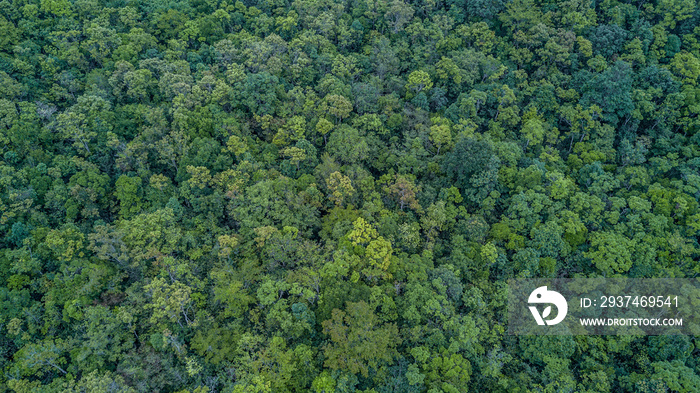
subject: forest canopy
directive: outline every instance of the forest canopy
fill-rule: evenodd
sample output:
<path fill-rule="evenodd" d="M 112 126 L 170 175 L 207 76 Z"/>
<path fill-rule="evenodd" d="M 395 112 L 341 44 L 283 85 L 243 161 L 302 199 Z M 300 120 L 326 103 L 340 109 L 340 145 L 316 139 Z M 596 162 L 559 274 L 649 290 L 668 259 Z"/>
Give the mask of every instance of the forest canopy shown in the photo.
<path fill-rule="evenodd" d="M 695 0 L 554 1 L 526 0 L 227 0 L 1 0 L 0 9 L 0 390 L 15 392 L 223 392 L 407 393 L 504 392 L 700 392 L 700 343 L 696 336 L 509 336 L 506 332 L 507 279 L 537 277 L 696 277 L 700 272 L 700 7 Z"/>

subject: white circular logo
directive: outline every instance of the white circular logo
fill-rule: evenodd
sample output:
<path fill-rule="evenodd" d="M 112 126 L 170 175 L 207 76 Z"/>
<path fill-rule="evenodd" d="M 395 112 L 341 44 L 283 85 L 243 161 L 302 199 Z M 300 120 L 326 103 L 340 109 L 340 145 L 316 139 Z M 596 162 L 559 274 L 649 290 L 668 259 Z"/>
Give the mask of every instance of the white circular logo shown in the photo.
<path fill-rule="evenodd" d="M 553 304 L 557 309 L 556 319 L 545 320 L 551 313 L 552 309 L 551 305 L 547 306 L 543 311 L 541 316 L 536 306 L 528 306 L 538 325 L 555 325 L 564 320 L 568 310 L 568 305 L 566 300 L 559 292 L 547 290 L 547 286 L 543 286 L 534 290 L 530 295 L 528 299 L 528 303 L 533 304 Z"/>

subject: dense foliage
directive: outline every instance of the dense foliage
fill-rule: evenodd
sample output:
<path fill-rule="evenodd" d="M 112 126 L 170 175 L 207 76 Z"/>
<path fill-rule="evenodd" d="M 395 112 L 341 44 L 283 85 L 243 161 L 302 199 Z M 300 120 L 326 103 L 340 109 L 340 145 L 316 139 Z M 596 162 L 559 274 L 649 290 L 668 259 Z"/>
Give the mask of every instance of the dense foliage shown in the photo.
<path fill-rule="evenodd" d="M 516 337 L 505 334 L 506 280 L 513 277 L 595 276 L 688 277 L 699 275 L 700 186 L 700 8 L 694 0 L 565 1 L 503 0 L 249 0 L 6 0 L 0 1 L 0 390 L 19 392 L 526 392 L 700 392 L 699 339 L 685 336 L 602 336 Z"/>

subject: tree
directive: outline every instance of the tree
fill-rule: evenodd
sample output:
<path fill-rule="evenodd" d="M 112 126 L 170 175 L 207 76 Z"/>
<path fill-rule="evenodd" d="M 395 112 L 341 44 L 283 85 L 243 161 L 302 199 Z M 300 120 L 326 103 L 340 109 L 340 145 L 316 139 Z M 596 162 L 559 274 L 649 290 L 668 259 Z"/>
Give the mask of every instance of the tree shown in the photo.
<path fill-rule="evenodd" d="M 651 364 L 655 371 L 655 377 L 665 382 L 666 386 L 674 391 L 683 392 L 691 392 L 699 388 L 700 388 L 700 378 L 680 361 L 675 361 L 671 362 L 656 362 Z"/>
<path fill-rule="evenodd" d="M 500 166 L 500 161 L 494 153 L 492 146 L 489 142 L 469 137 L 463 137 L 456 142 L 454 147 L 446 156 L 442 165 L 443 169 L 453 183 L 467 198 L 473 202 L 479 201 L 488 195 L 495 185 L 498 167 Z M 476 185 L 481 186 L 477 191 L 473 189 Z"/>
<path fill-rule="evenodd" d="M 463 358 L 461 354 L 451 354 L 443 352 L 438 356 L 433 357 L 432 360 L 426 362 L 424 366 L 426 378 L 426 385 L 429 387 L 433 386 L 440 388 L 446 392 L 458 392 L 466 389 L 470 380 L 472 369 L 470 362 Z"/>
<path fill-rule="evenodd" d="M 329 121 L 323 118 L 319 119 L 319 120 L 316 125 L 316 131 L 320 133 L 323 136 L 324 140 L 324 144 L 328 143 L 327 142 L 327 137 L 328 133 L 332 130 L 333 126 L 333 124 Z"/>
<path fill-rule="evenodd" d="M 42 0 L 40 4 L 41 4 L 40 9 L 44 12 L 50 13 L 56 16 L 61 16 L 70 15 L 71 11 L 71 3 L 67 0 Z"/>
<path fill-rule="evenodd" d="M 143 288 L 150 294 L 152 302 L 146 305 L 146 308 L 152 310 L 150 322 L 160 327 L 166 327 L 165 321 L 176 322 L 182 327 L 184 326 L 181 322 L 183 318 L 187 326 L 195 322 L 189 318 L 188 313 L 192 313 L 191 307 L 192 303 L 192 288 L 178 281 L 175 281 L 169 284 L 163 278 L 157 277 Z"/>
<path fill-rule="evenodd" d="M 220 303 L 225 309 L 220 315 L 225 318 L 230 317 L 241 317 L 247 309 L 249 304 L 253 302 L 253 297 L 249 295 L 247 289 L 243 287 L 243 282 L 234 278 L 235 277 L 230 270 L 220 269 L 212 271 L 211 276 L 214 283 L 214 301 Z"/>
<path fill-rule="evenodd" d="M 243 86 L 243 91 L 241 95 L 244 104 L 250 113 L 258 115 L 273 115 L 279 105 L 279 98 L 282 94 L 278 78 L 265 71 L 258 73 L 252 73 L 247 75 Z"/>
<path fill-rule="evenodd" d="M 294 146 L 290 147 L 287 147 L 280 152 L 284 156 L 289 159 L 291 163 L 295 165 L 298 170 L 299 168 L 299 163 L 303 161 L 307 158 L 305 150 L 299 148 Z"/>
<path fill-rule="evenodd" d="M 84 149 L 87 154 L 91 154 L 90 146 L 94 141 L 98 134 L 105 134 L 113 128 L 110 123 L 111 115 L 109 102 L 98 96 L 84 96 L 86 95 L 77 98 L 77 103 L 65 112 L 58 115 L 56 120 L 54 126 L 64 138 L 73 141 L 73 145 L 78 149 Z"/>
<path fill-rule="evenodd" d="M 422 210 L 416 198 L 416 194 L 419 190 L 412 179 L 406 177 L 401 175 L 395 175 L 395 179 L 393 183 L 384 187 L 384 191 L 397 199 L 400 209 L 403 210 L 407 206 L 417 211 Z"/>
<path fill-rule="evenodd" d="M 622 52 L 623 45 L 627 38 L 628 32 L 616 24 L 609 25 L 599 25 L 592 31 L 590 36 L 588 37 L 591 42 L 594 49 L 594 54 L 597 55 L 599 54 L 607 58 Z"/>
<path fill-rule="evenodd" d="M 336 171 L 331 173 L 329 177 L 326 181 L 328 188 L 331 193 L 329 197 L 338 207 L 342 206 L 345 200 L 353 195 L 355 191 L 349 178 Z"/>
<path fill-rule="evenodd" d="M 65 375 L 69 372 L 64 369 L 67 362 L 64 354 L 69 344 L 60 339 L 47 339 L 34 343 L 30 343 L 21 348 L 15 355 L 17 359 L 16 365 L 16 369 L 19 374 L 25 376 L 31 375 L 40 376 L 45 374 L 58 372 Z"/>
<path fill-rule="evenodd" d="M 114 312 L 101 305 L 86 308 L 84 315 L 84 323 L 86 332 L 80 346 L 75 352 L 74 360 L 78 362 L 83 370 L 94 370 L 91 374 L 95 374 L 107 364 L 114 364 L 129 350 L 134 346 L 135 337 L 130 330 L 129 326 L 134 322 L 133 316 L 125 310 L 118 310 Z"/>
<path fill-rule="evenodd" d="M 276 134 L 273 139 L 273 143 L 279 146 L 285 146 L 291 142 L 295 142 L 299 140 L 304 138 L 306 130 L 306 122 L 304 118 L 300 116 L 295 116 L 286 123 Z"/>
<path fill-rule="evenodd" d="M 95 371 L 85 375 L 76 382 L 72 381 L 71 382 L 65 392 L 78 393 L 90 392 L 99 393 L 134 393 L 137 391 L 129 386 L 128 386 L 123 377 L 108 372 L 102 373 Z"/>
<path fill-rule="evenodd" d="M 584 83 L 583 92 L 580 102 L 585 106 L 595 104 L 605 112 L 605 119 L 615 124 L 627 116 L 630 116 L 634 108 L 631 96 L 631 87 L 632 81 L 631 76 L 630 65 L 618 59 L 618 61 L 601 73 L 588 78 Z"/>
<path fill-rule="evenodd" d="M 410 74 L 408 78 L 408 82 L 406 88 L 411 91 L 415 94 L 417 94 L 424 90 L 430 90 L 433 85 L 430 75 L 424 71 L 415 71 Z"/>
<path fill-rule="evenodd" d="M 335 117 L 337 125 L 344 119 L 351 113 L 353 108 L 351 102 L 346 98 L 340 95 L 334 94 L 329 94 L 324 98 L 323 103 L 324 105 L 321 110 Z"/>
<path fill-rule="evenodd" d="M 345 310 L 333 309 L 332 318 L 323 322 L 323 330 L 330 338 L 330 342 L 323 347 L 325 359 L 324 365 L 335 370 L 347 370 L 355 374 L 360 374 L 367 378 L 371 369 L 375 371 L 392 360 L 397 353 L 395 348 L 401 344 L 396 325 L 380 323 L 373 309 L 364 301 L 358 302 L 347 302 Z"/>
<path fill-rule="evenodd" d="M 700 77 L 700 59 L 690 53 L 684 52 L 676 54 L 671 62 L 671 68 L 676 74 L 680 76 L 685 83 L 695 86 L 698 82 L 698 77 Z"/>
<path fill-rule="evenodd" d="M 370 147 L 366 138 L 360 134 L 358 130 L 352 127 L 345 125 L 341 125 L 334 130 L 329 139 L 326 150 L 337 160 L 344 163 L 352 163 L 366 161 L 369 157 Z"/>
<path fill-rule="evenodd" d="M 395 256 L 393 256 L 393 248 L 391 242 L 379 235 L 375 228 L 362 218 L 358 218 L 353 223 L 353 229 L 347 234 L 347 238 L 354 247 L 346 252 L 340 251 L 335 254 L 341 264 L 347 263 L 354 270 L 352 278 L 356 282 L 359 278 L 359 274 L 361 273 L 371 280 L 378 278 L 391 278 L 391 274 L 388 271 L 395 261 Z"/>
<path fill-rule="evenodd" d="M 106 27 L 92 22 L 85 30 L 86 39 L 80 44 L 92 57 L 98 64 L 102 64 L 108 59 L 111 54 L 112 50 L 117 48 L 121 43 L 121 39 L 115 30 Z"/>
<path fill-rule="evenodd" d="M 449 122 L 445 119 L 441 118 L 433 119 L 434 124 L 430 127 L 430 140 L 437 148 L 436 155 L 439 155 L 441 148 L 445 147 L 447 148 L 451 147 L 452 143 L 452 131 Z"/>
<path fill-rule="evenodd" d="M 138 213 L 142 210 L 141 198 L 139 195 L 141 179 L 137 178 L 131 178 L 124 175 L 121 175 L 115 184 L 115 196 L 119 201 L 120 209 L 119 213 L 122 218 L 129 218 Z"/>
<path fill-rule="evenodd" d="M 282 227 L 286 226 L 296 228 L 302 233 L 306 233 L 319 225 L 319 207 L 307 202 L 304 195 L 297 192 L 296 185 L 293 180 L 285 177 L 281 177 L 275 180 L 264 180 L 245 188 L 240 198 L 236 198 L 230 202 L 227 208 L 232 217 L 239 222 L 243 232 L 250 231 L 254 228 L 273 225 Z"/>
<path fill-rule="evenodd" d="M 635 242 L 620 234 L 612 232 L 598 232 L 591 235 L 591 251 L 585 253 L 586 257 L 590 258 L 595 266 L 601 271 L 606 274 L 627 272 L 632 266 L 633 262 L 632 255 L 632 251 L 635 247 Z"/>

